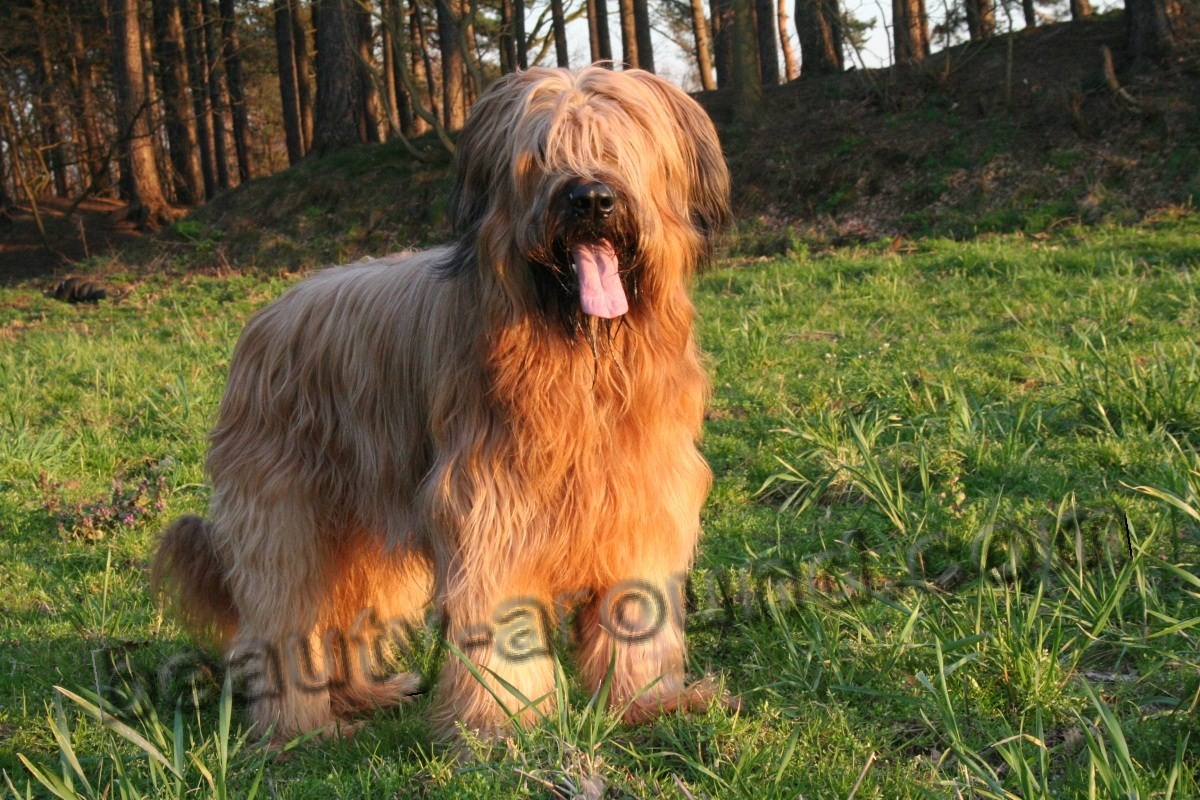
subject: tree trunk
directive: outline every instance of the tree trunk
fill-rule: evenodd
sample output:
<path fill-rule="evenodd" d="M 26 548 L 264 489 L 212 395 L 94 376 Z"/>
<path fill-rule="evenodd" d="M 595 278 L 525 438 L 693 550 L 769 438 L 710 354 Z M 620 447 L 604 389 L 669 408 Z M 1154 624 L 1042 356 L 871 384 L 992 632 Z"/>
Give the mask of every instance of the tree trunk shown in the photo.
<path fill-rule="evenodd" d="M 775 6 L 775 0 L 755 0 L 755 20 L 757 33 L 760 68 L 762 82 L 764 86 L 778 85 L 780 81 L 780 76 L 778 64 L 778 49 L 775 22 L 776 11 Z"/>
<path fill-rule="evenodd" d="M 1036 28 L 1038 20 L 1035 4 L 1035 0 L 1022 0 L 1022 11 L 1026 28 Z"/>
<path fill-rule="evenodd" d="M 195 0 L 181 0 L 191 99 L 199 146 L 205 199 L 211 199 L 219 189 L 213 150 L 212 116 L 210 111 L 206 77 L 207 67 L 203 42 L 203 34 Z"/>
<path fill-rule="evenodd" d="M 236 156 L 240 181 L 249 180 L 252 170 L 252 155 L 249 140 L 248 110 L 246 106 L 242 75 L 240 45 L 237 29 L 234 0 L 219 0 L 225 73 L 230 100 Z"/>
<path fill-rule="evenodd" d="M 733 37 L 734 9 L 733 0 L 710 0 L 712 11 L 713 48 L 717 88 L 726 88 L 733 85 L 734 41 Z"/>
<path fill-rule="evenodd" d="M 382 119 L 378 87 L 374 74 L 374 42 L 373 25 L 369 11 L 357 2 L 354 7 L 357 26 L 357 72 L 361 86 L 360 92 L 362 105 L 360 116 L 360 141 L 367 143 L 380 143 Z"/>
<path fill-rule="evenodd" d="M 12 223 L 12 213 L 14 209 L 14 204 L 5 184 L 3 170 L 3 160 L 0 158 L 0 224 Z"/>
<path fill-rule="evenodd" d="M 563 0 L 550 0 L 552 15 L 552 25 L 555 44 L 557 67 L 566 68 L 570 66 L 563 5 Z"/>
<path fill-rule="evenodd" d="M 212 118 L 213 158 L 216 169 L 217 182 L 220 189 L 229 188 L 232 184 L 229 168 L 228 145 L 228 133 L 226 129 L 223 73 L 217 51 L 217 37 L 216 22 L 210 0 L 200 0 L 199 4 L 207 72 L 207 88 Z"/>
<path fill-rule="evenodd" d="M 733 75 L 734 98 L 733 109 L 735 122 L 745 125 L 756 123 L 761 113 L 762 101 L 761 70 L 758 55 L 754 0 L 734 0 L 734 21 L 733 28 L 734 50 Z"/>
<path fill-rule="evenodd" d="M 706 91 L 710 91 L 716 88 L 713 77 L 712 53 L 708 22 L 705 11 L 703 0 L 690 0 L 692 28 L 701 87 Z"/>
<path fill-rule="evenodd" d="M 929 30 L 924 0 L 892 0 L 893 10 L 894 63 L 901 65 L 907 65 L 920 62 L 929 55 Z"/>
<path fill-rule="evenodd" d="M 623 68 L 627 69 L 638 68 L 639 64 L 638 55 L 638 43 L 634 7 L 634 0 L 619 0 L 619 11 L 622 39 Z"/>
<path fill-rule="evenodd" d="M 1176 48 L 1171 11 L 1166 0 L 1126 0 L 1125 20 L 1127 41 L 1126 57 L 1135 64 L 1140 62 L 1161 63 L 1168 61 L 1176 53 Z"/>
<path fill-rule="evenodd" d="M 161 134 L 165 127 L 162 105 L 160 101 L 162 94 L 159 89 L 154 67 L 154 52 L 152 30 L 152 19 L 143 19 L 141 26 L 142 48 L 145 95 L 148 99 L 149 120 L 151 135 L 151 142 L 154 150 L 155 162 L 159 170 L 159 181 L 168 202 L 174 200 L 170 160 L 167 145 Z"/>
<path fill-rule="evenodd" d="M 1070 10 L 1072 20 L 1078 20 L 1090 18 L 1093 14 L 1093 10 L 1091 6 L 1090 0 L 1070 0 Z"/>
<path fill-rule="evenodd" d="M 285 139 L 289 165 L 295 165 L 303 158 L 305 151 L 302 127 L 293 36 L 294 31 L 292 17 L 293 11 L 289 0 L 274 0 L 273 9 L 277 64 Z"/>
<path fill-rule="evenodd" d="M 516 44 L 517 60 L 518 69 L 529 69 L 528 52 L 528 42 L 526 26 L 526 9 L 524 0 L 513 0 L 513 36 Z"/>
<path fill-rule="evenodd" d="M 69 22 L 71 41 L 71 72 L 72 92 L 86 149 L 85 159 L 89 178 L 94 192 L 107 190 L 112 181 L 105 147 L 102 143 L 105 138 L 98 113 L 94 91 L 94 66 L 89 59 L 80 22 L 75 15 L 70 15 Z"/>
<path fill-rule="evenodd" d="M 35 0 L 33 7 L 37 32 L 36 77 L 38 92 L 37 116 L 42 135 L 55 193 L 58 197 L 65 197 L 69 195 L 65 163 L 65 147 L 59 123 L 57 104 L 54 97 L 54 64 L 56 53 L 52 53 L 48 34 L 52 23 L 45 13 L 43 0 Z"/>
<path fill-rule="evenodd" d="M 590 53 L 592 62 L 611 62 L 612 58 L 611 40 L 608 25 L 607 0 L 586 0 L 586 9 L 589 34 Z"/>
<path fill-rule="evenodd" d="M 500 28 L 498 34 L 498 42 L 500 69 L 502 75 L 511 73 L 517 69 L 516 41 L 513 34 L 514 20 L 513 0 L 501 0 L 499 8 L 500 16 Z"/>
<path fill-rule="evenodd" d="M 460 130 L 465 120 L 464 110 L 465 104 L 463 78 L 464 69 L 463 54 L 460 37 L 460 20 L 456 12 L 457 0 L 436 0 L 436 10 L 442 70 L 442 89 L 443 125 L 448 130 Z"/>
<path fill-rule="evenodd" d="M 174 191 L 178 202 L 189 205 L 202 202 L 204 194 L 202 167 L 199 157 L 199 146 L 188 85 L 188 78 L 182 17 L 177 0 L 157 0 L 152 4 L 158 59 L 158 76 L 164 102 L 165 126 L 173 172 Z"/>
<path fill-rule="evenodd" d="M 317 9 L 319 13 L 316 29 L 317 53 L 317 88 L 313 150 L 322 155 L 361 143 L 363 101 L 357 51 L 357 22 L 354 0 L 320 0 Z"/>
<path fill-rule="evenodd" d="M 844 59 L 840 15 L 836 0 L 796 0 L 795 11 L 797 29 L 801 53 L 801 75 L 805 77 L 842 72 L 844 65 Z"/>
<path fill-rule="evenodd" d="M 994 0 L 965 0 L 965 8 L 968 26 L 969 36 L 972 41 L 981 41 L 993 37 L 995 30 L 995 11 Z"/>
<path fill-rule="evenodd" d="M 313 65 L 309 53 L 309 42 L 312 32 L 303 17 L 302 0 L 290 0 L 293 10 L 292 14 L 293 32 L 292 37 L 300 111 L 301 129 L 303 136 L 305 154 L 312 149 L 314 132 Z"/>
<path fill-rule="evenodd" d="M 464 114 L 468 114 L 483 87 L 485 66 L 480 56 L 475 22 L 479 13 L 478 0 L 460 0 L 460 7 L 462 12 L 464 29 L 462 39 L 465 49 L 464 56 L 466 67 L 466 93 Z"/>
<path fill-rule="evenodd" d="M 787 0 L 777 0 L 777 26 L 780 44 L 784 59 L 786 80 L 790 82 L 798 78 L 800 73 L 799 63 L 790 37 L 788 33 L 788 25 L 789 19 L 787 9 Z"/>
<path fill-rule="evenodd" d="M 426 34 L 426 30 L 418 0 L 410 0 L 412 14 L 413 62 L 413 70 L 416 82 L 425 81 L 429 103 L 429 107 L 434 117 L 438 117 L 440 113 L 440 106 L 437 96 L 434 71 Z"/>
<path fill-rule="evenodd" d="M 403 54 L 397 46 L 397 35 L 405 37 L 406 31 L 403 22 L 403 16 L 397 7 L 399 0 L 382 0 L 381 13 L 383 18 L 382 31 L 383 72 L 389 125 L 394 130 L 398 130 L 405 138 L 414 136 L 413 113 L 408 93 L 403 80 Z"/>
<path fill-rule="evenodd" d="M 107 0 L 113 37 L 113 80 L 117 98 L 117 114 L 123 149 L 127 150 L 132 193 L 128 218 L 147 228 L 154 228 L 171 219 L 171 213 L 159 180 L 158 167 L 155 162 L 147 111 L 149 103 L 145 90 L 145 70 L 142 51 L 140 19 L 137 0 Z"/>
<path fill-rule="evenodd" d="M 635 26 L 635 33 L 637 41 L 637 59 L 639 68 L 651 72 L 655 72 L 654 58 L 648 0 L 632 0 Z"/>

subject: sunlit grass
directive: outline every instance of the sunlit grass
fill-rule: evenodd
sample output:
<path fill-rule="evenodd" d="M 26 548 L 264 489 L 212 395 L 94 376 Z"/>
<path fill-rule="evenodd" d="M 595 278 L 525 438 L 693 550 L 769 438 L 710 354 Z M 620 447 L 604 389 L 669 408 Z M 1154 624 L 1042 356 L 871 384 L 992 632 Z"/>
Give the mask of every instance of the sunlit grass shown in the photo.
<path fill-rule="evenodd" d="M 0 290 L 0 745 L 0 762 L 15 796 L 116 796 L 246 796 L 261 772 L 258 794 L 282 797 L 989 797 L 1196 797 L 1200 756 L 1200 441 L 1200 286 L 1200 224 L 1188 217 L 1158 226 L 1065 232 L 1053 239 L 993 238 L 961 243 L 930 239 L 902 257 L 883 245 L 764 261 L 725 261 L 698 279 L 696 299 L 714 386 L 703 446 L 717 477 L 704 518 L 706 534 L 689 589 L 693 672 L 716 672 L 743 700 L 743 710 L 664 719 L 641 729 L 620 725 L 574 683 L 566 653 L 557 687 L 559 711 L 499 750 L 464 761 L 431 744 L 424 701 L 376 717 L 353 739 L 302 743 L 278 760 L 240 737 L 240 712 L 223 702 L 220 670 L 188 661 L 187 682 L 159 679 L 190 647 L 149 601 L 144 564 L 152 537 L 171 515 L 205 508 L 202 455 L 233 344 L 248 314 L 284 288 L 286 281 L 258 275 L 139 278 L 122 301 L 91 309 L 55 304 L 30 287 Z M 102 535 L 72 535 L 54 501 L 98 515 L 115 478 L 161 475 L 163 504 L 95 526 Z"/>

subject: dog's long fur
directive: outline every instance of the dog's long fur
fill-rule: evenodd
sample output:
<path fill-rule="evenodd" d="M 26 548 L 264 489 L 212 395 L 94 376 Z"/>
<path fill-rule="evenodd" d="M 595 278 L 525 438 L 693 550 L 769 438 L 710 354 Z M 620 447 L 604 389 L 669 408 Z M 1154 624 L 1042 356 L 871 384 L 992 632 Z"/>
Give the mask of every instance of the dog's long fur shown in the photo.
<path fill-rule="evenodd" d="M 584 597 L 575 625 L 581 677 L 594 689 L 615 664 L 610 702 L 636 721 L 665 709 L 708 703 L 712 687 L 685 684 L 683 619 L 671 613 L 649 637 L 619 638 L 604 623 L 609 589 L 635 580 L 674 600 L 695 548 L 710 473 L 696 448 L 707 388 L 694 338 L 689 282 L 727 216 L 728 176 L 713 126 L 698 105 L 675 87 L 649 73 L 591 68 L 578 73 L 537 68 L 503 77 L 480 98 L 457 145 L 455 189 L 448 210 L 456 241 L 447 247 L 324 271 L 294 287 L 250 321 L 235 351 L 207 465 L 214 490 L 207 520 L 184 516 L 166 531 L 154 564 L 154 584 L 173 596 L 190 628 L 214 636 L 229 655 L 307 645 L 311 656 L 332 658 L 330 630 L 354 637 L 368 608 L 378 619 L 419 621 L 432 601 L 443 613 L 446 635 L 493 682 L 489 691 L 458 657 L 447 657 L 435 696 L 438 730 L 499 731 L 512 713 L 533 714 L 503 683 L 545 706 L 555 678 L 549 657 L 513 658 L 493 646 L 469 647 L 507 601 L 519 598 L 554 613 L 559 596 Z M 582 314 L 563 264 L 562 192 L 579 179 L 601 181 L 612 188 L 619 206 L 607 234 L 618 252 L 630 310 L 620 319 L 602 320 Z M 262 691 L 250 709 L 254 723 L 282 735 L 328 727 L 348 711 L 398 701 L 415 683 L 407 677 L 380 684 L 348 666 L 340 684 L 297 687 L 287 679 Z"/>

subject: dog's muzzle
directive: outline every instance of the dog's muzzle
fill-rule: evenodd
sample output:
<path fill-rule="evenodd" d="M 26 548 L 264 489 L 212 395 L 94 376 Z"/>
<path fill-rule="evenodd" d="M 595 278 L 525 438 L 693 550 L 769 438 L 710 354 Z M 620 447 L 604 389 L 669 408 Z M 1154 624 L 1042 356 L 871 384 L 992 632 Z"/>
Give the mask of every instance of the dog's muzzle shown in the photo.
<path fill-rule="evenodd" d="M 609 222 L 617 209 L 617 198 L 612 189 L 603 183 L 595 181 L 577 183 L 568 190 L 566 199 L 574 232 L 570 244 L 571 261 L 578 283 L 581 310 L 588 315 L 612 320 L 627 313 L 629 308 L 624 286 L 621 279 L 619 259 L 608 235 Z"/>

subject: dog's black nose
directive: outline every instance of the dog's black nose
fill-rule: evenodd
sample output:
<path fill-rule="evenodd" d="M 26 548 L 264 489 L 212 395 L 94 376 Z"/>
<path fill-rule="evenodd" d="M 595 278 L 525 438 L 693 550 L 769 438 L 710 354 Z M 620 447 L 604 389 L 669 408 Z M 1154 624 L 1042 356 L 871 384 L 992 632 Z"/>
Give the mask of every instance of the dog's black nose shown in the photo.
<path fill-rule="evenodd" d="M 616 203 L 613 191 L 603 183 L 597 182 L 585 182 L 572 189 L 568 196 L 568 201 L 573 212 L 579 217 L 589 217 L 597 221 L 606 219 L 611 215 L 615 208 Z"/>

